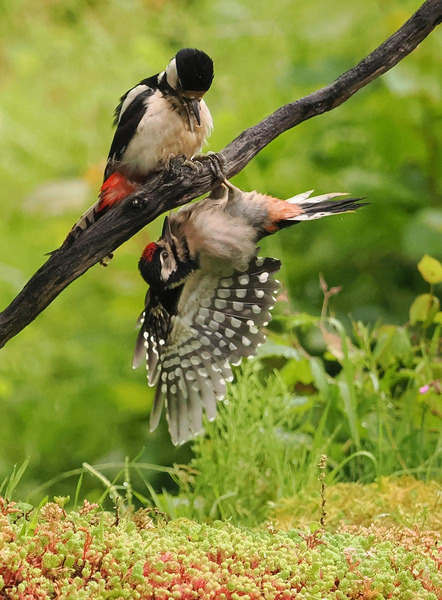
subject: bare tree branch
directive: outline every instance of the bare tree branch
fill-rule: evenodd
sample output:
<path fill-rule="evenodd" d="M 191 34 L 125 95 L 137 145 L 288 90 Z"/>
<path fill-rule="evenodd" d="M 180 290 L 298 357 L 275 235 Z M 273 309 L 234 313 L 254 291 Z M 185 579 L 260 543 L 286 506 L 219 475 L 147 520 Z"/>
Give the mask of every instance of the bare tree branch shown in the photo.
<path fill-rule="evenodd" d="M 218 182 L 209 159 L 202 159 L 198 171 L 182 161 L 175 161 L 171 170 L 155 175 L 142 188 L 126 198 L 81 235 L 70 247 L 56 251 L 36 273 L 12 302 L 0 315 L 0 347 L 34 320 L 68 285 L 163 212 L 186 203 L 211 189 Z M 347 100 L 357 91 L 390 69 L 411 52 L 442 21 L 442 0 L 427 0 L 401 28 L 358 64 L 343 74 L 331 84 L 303 98 L 282 107 L 253 127 L 247 129 L 217 155 L 224 164 L 224 173 L 228 179 L 238 173 L 267 145 L 282 133 L 306 120 L 335 108 Z"/>

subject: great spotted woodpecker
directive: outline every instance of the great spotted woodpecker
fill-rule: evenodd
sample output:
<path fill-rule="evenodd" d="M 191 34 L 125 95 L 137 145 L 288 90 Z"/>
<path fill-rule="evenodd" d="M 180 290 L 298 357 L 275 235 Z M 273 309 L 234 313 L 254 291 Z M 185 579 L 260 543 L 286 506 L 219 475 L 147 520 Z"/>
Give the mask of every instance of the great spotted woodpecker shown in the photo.
<path fill-rule="evenodd" d="M 123 95 L 115 111 L 114 125 L 116 129 L 108 157 L 98 202 L 85 212 L 72 229 L 64 243 L 68 244 L 114 204 L 136 190 L 152 172 L 162 169 L 171 157 L 184 155 L 188 160 L 200 151 L 213 126 L 210 111 L 202 98 L 211 85 L 214 74 L 212 59 L 202 51 L 191 48 L 183 48 L 173 57 L 164 71 L 143 80 Z"/>
<path fill-rule="evenodd" d="M 149 385 L 157 387 L 150 419 L 151 432 L 157 427 L 165 403 L 170 434 L 174 445 L 183 443 L 202 431 L 202 414 L 204 409 L 209 420 L 215 419 L 217 399 L 224 398 L 227 382 L 232 380 L 231 364 L 238 364 L 242 357 L 254 355 L 257 347 L 266 339 L 262 329 L 270 320 L 270 313 L 279 285 L 274 276 L 281 266 L 277 259 L 257 257 L 257 242 L 262 238 L 290 225 L 305 221 L 354 210 L 364 204 L 357 199 L 330 200 L 343 194 L 333 193 L 310 198 L 310 191 L 284 201 L 255 192 L 245 193 L 230 184 L 223 184 L 214 190 L 207 198 L 186 207 L 166 218 L 161 239 L 146 246 L 139 261 L 139 271 L 149 287 L 145 301 L 145 308 L 139 320 L 141 326 L 135 349 L 133 367 L 137 367 L 146 355 Z"/>

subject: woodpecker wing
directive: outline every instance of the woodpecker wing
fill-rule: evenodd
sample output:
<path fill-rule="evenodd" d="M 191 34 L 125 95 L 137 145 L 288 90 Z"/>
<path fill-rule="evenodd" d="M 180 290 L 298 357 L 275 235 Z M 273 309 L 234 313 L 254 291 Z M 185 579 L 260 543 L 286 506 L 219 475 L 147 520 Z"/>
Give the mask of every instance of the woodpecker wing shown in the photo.
<path fill-rule="evenodd" d="M 145 305 L 145 309 L 140 316 L 137 323 L 141 326 L 138 334 L 133 359 L 133 368 L 137 368 L 145 356 L 148 372 L 148 384 L 153 387 L 158 379 L 160 371 L 162 356 L 162 352 L 169 334 L 171 323 L 171 318 L 168 312 L 157 298 L 149 290 L 146 295 Z"/>
<path fill-rule="evenodd" d="M 157 86 L 157 82 L 158 76 L 156 75 L 142 81 L 136 86 L 127 92 L 121 97 L 120 102 L 115 110 L 114 123 L 117 127 L 114 136 L 109 153 L 104 178 L 105 181 L 114 171 L 116 166 L 121 160 L 127 147 L 134 135 L 141 120 L 147 109 L 146 104 L 146 99 L 153 95 Z"/>
<path fill-rule="evenodd" d="M 202 432 L 202 414 L 204 408 L 209 421 L 216 417 L 216 403 L 226 395 L 226 382 L 233 379 L 230 363 L 239 363 L 242 357 L 255 355 L 257 347 L 265 341 L 265 335 L 260 329 L 268 323 L 279 285 L 272 275 L 282 266 L 277 259 L 254 257 L 244 271 L 233 271 L 230 264 L 220 269 L 219 262 L 214 261 L 189 276 L 184 285 L 175 315 L 170 320 L 171 327 L 166 342 L 159 350 L 159 358 L 155 365 L 155 382 L 159 376 L 150 425 L 152 432 L 157 426 L 165 402 L 169 429 L 174 445 L 181 444 Z M 151 345 L 150 331 L 148 326 L 144 338 Z"/>

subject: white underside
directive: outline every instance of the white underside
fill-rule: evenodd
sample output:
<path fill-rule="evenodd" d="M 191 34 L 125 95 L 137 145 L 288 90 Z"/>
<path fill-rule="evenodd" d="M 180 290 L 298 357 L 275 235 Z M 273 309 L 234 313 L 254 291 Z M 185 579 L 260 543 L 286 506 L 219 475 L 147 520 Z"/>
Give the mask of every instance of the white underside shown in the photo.
<path fill-rule="evenodd" d="M 213 126 L 209 110 L 203 99 L 200 104 L 201 112 L 201 127 L 192 116 L 192 132 L 187 114 L 183 115 L 173 109 L 169 101 L 163 97 L 161 93 L 157 91 L 147 99 L 148 109 L 138 125 L 136 134 L 128 145 L 121 162 L 129 172 L 135 171 L 139 174 L 145 174 L 157 168 L 160 164 L 164 164 L 172 156 L 184 155 L 189 159 L 200 151 Z"/>

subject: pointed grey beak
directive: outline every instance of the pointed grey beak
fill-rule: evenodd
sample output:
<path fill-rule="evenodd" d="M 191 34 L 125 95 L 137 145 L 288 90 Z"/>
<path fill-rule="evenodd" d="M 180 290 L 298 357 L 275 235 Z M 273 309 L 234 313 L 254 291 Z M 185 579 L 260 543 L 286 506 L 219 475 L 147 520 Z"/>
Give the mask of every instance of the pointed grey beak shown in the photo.
<path fill-rule="evenodd" d="M 161 239 L 165 240 L 168 244 L 173 245 L 174 243 L 174 236 L 170 227 L 170 220 L 167 216 L 164 220 L 163 226 L 163 230 L 161 233 Z"/>
<path fill-rule="evenodd" d="M 161 237 L 170 243 L 172 240 L 172 233 L 171 231 L 169 217 L 166 217 L 163 224 L 162 234 Z"/>
<path fill-rule="evenodd" d="M 202 125 L 201 124 L 200 102 L 200 99 L 195 99 L 190 102 L 191 109 L 196 119 L 198 126 Z"/>

